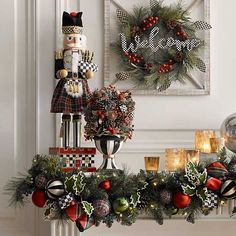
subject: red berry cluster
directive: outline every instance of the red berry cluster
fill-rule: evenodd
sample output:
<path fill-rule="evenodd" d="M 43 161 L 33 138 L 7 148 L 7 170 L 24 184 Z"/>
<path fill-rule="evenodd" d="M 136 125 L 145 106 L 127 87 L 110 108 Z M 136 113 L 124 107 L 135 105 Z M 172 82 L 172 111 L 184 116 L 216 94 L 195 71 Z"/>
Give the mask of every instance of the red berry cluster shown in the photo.
<path fill-rule="evenodd" d="M 168 63 L 161 65 L 161 66 L 158 71 L 159 74 L 163 73 L 167 73 L 172 69 L 173 65 L 173 61 L 171 58 L 168 62 Z"/>
<path fill-rule="evenodd" d="M 180 37 L 182 40 L 183 41 L 184 41 L 188 40 L 188 36 L 184 31 L 182 27 L 179 27 L 178 31 L 176 32 L 176 36 Z"/>
<path fill-rule="evenodd" d="M 142 23 L 141 29 L 144 31 L 146 31 L 149 27 L 150 29 L 153 25 L 154 24 L 158 21 L 158 19 L 160 18 L 151 16 L 148 18 L 143 20 Z"/>
<path fill-rule="evenodd" d="M 144 58 L 141 56 L 139 56 L 135 53 L 131 53 L 131 54 L 127 52 L 124 53 L 125 55 L 128 59 L 129 64 L 131 62 L 133 62 L 139 64 L 143 61 Z"/>

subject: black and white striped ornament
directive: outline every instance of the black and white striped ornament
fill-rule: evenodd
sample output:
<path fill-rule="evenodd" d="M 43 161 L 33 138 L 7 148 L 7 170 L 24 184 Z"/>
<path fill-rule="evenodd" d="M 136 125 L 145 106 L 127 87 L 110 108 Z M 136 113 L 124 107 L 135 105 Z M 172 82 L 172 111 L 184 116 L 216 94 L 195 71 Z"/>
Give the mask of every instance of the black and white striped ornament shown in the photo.
<path fill-rule="evenodd" d="M 236 198 L 236 182 L 233 180 L 228 180 L 226 181 L 225 181 L 221 188 L 220 192 L 222 196 L 223 197 L 228 199 L 232 199 Z"/>
<path fill-rule="evenodd" d="M 46 187 L 46 191 L 47 195 L 50 199 L 56 199 L 62 196 L 65 192 L 64 185 L 62 181 L 58 180 L 51 180 L 53 181 L 49 181 Z"/>
<path fill-rule="evenodd" d="M 100 152 L 107 156 L 112 155 L 118 152 L 121 148 L 123 144 L 124 139 L 117 136 L 102 136 L 100 137 L 96 137 L 94 138 L 96 147 L 99 151 Z"/>

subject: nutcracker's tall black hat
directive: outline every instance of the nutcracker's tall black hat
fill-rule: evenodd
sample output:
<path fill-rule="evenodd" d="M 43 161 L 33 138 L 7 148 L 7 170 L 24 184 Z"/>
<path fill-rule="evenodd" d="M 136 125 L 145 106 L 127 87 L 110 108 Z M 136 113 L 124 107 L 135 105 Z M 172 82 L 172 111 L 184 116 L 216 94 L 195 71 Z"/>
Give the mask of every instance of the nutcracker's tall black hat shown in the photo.
<path fill-rule="evenodd" d="M 62 24 L 62 32 L 65 34 L 82 33 L 82 26 L 83 28 L 82 19 L 82 12 L 77 12 L 79 13 L 74 12 L 70 13 L 70 14 L 64 11 L 63 13 Z"/>

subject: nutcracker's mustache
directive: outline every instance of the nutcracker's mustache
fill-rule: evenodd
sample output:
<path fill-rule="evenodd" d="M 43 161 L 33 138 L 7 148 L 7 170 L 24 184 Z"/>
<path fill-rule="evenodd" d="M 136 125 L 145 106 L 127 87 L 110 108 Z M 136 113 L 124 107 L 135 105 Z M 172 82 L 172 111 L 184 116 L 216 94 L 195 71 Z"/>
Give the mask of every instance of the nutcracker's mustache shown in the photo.
<path fill-rule="evenodd" d="M 69 47 L 80 47 L 84 45 L 77 43 L 76 43 L 71 43 L 66 45 Z"/>

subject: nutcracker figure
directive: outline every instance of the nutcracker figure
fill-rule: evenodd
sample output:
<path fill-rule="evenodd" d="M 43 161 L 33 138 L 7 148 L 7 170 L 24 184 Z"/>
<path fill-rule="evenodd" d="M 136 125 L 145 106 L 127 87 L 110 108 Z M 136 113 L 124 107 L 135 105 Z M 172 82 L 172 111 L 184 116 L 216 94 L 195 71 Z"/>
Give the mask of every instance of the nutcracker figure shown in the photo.
<path fill-rule="evenodd" d="M 92 62 L 94 54 L 86 49 L 86 36 L 82 34 L 82 12 L 73 12 L 71 13 L 63 12 L 62 31 L 64 35 L 63 46 L 63 51 L 56 51 L 55 58 L 55 78 L 59 80 L 56 87 L 52 98 L 51 107 L 51 113 L 62 113 L 62 142 L 64 148 L 68 148 L 70 143 L 70 123 L 73 122 L 73 148 L 80 147 L 81 141 L 81 117 L 86 106 L 90 95 L 90 91 L 87 80 L 92 78 L 98 69 L 98 66 Z"/>

